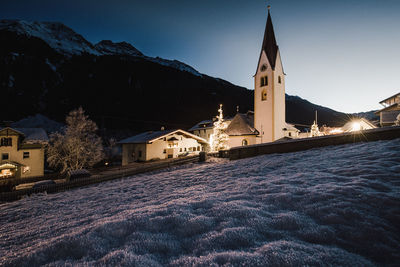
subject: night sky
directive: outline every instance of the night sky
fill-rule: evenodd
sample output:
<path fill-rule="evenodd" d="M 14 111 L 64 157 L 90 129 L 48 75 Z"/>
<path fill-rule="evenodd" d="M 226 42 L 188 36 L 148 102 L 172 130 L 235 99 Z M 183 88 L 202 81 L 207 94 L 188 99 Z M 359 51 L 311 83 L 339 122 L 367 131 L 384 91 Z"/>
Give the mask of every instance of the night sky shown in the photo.
<path fill-rule="evenodd" d="M 62 22 L 84 36 L 88 40 L 93 43 L 106 39 L 114 41 L 127 41 L 147 55 L 180 60 L 192 66 L 202 73 L 225 79 L 233 83 L 253 89 L 253 77 L 261 47 L 267 12 L 267 2 L 260 0 L 235 1 L 211 0 L 192 1 L 188 0 L 116 0 L 112 1 L 98 0 L 83 1 L 69 0 L 16 0 L 10 1 L 0 0 L 0 19 L 18 19 Z M 335 1 L 329 0 L 271 0 L 271 13 L 286 75 L 286 92 L 291 95 L 298 95 L 312 102 L 344 112 L 357 112 L 380 108 L 379 101 L 400 91 L 400 1 L 396 0 L 339 0 Z"/>

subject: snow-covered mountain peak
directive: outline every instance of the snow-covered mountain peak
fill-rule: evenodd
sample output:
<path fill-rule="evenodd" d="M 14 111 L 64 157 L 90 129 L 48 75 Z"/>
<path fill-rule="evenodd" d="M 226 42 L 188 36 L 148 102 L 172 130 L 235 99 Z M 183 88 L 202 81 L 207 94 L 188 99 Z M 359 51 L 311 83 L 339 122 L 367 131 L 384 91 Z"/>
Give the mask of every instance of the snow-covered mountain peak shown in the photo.
<path fill-rule="evenodd" d="M 202 74 L 192 67 L 184 63 L 177 60 L 169 60 L 158 57 L 154 58 L 148 57 L 146 58 L 151 61 L 159 64 L 162 65 L 177 69 L 181 71 L 185 71 L 193 74 L 194 75 L 201 77 L 202 75 Z"/>
<path fill-rule="evenodd" d="M 80 55 L 86 53 L 97 55 L 101 54 L 93 47 L 93 45 L 70 28 L 61 23 L 55 22 L 35 22 L 20 20 L 0 20 L 0 30 L 6 30 L 16 32 L 17 34 L 35 37 L 39 38 L 46 42 L 47 44 L 58 52 L 69 56 L 72 55 Z"/>
<path fill-rule="evenodd" d="M 139 56 L 143 56 L 143 54 L 138 50 L 130 44 L 126 42 L 119 42 L 115 43 L 109 40 L 103 40 L 95 45 L 95 47 L 101 54 L 108 55 L 124 55 Z"/>
<path fill-rule="evenodd" d="M 82 36 L 63 24 L 58 22 L 42 22 L 18 20 L 0 20 L 0 30 L 5 30 L 17 33 L 18 35 L 22 35 L 39 38 L 45 42 L 56 51 L 68 57 L 75 55 L 90 54 L 98 56 L 105 55 L 125 55 L 129 56 L 140 57 L 158 64 L 182 71 L 188 72 L 200 77 L 203 75 L 190 66 L 177 60 L 168 60 L 157 57 L 155 58 L 146 56 L 130 44 L 126 42 L 117 42 L 115 43 L 109 40 L 104 40 L 94 45 L 88 41 Z"/>

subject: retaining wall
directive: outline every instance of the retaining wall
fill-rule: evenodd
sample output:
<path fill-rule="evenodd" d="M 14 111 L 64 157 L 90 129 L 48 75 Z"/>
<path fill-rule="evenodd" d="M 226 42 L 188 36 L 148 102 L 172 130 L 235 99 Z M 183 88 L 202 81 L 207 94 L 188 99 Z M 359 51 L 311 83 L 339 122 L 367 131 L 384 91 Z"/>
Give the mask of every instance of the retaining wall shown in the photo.
<path fill-rule="evenodd" d="M 237 147 L 229 150 L 229 158 L 232 160 L 240 159 L 264 154 L 283 153 L 299 151 L 326 146 L 337 145 L 360 142 L 365 142 L 381 140 L 388 140 L 398 138 L 400 138 L 400 126 L 390 127 L 380 128 L 349 133 L 325 136 L 300 139 L 294 139 L 286 141 L 280 141 L 243 147 Z"/>

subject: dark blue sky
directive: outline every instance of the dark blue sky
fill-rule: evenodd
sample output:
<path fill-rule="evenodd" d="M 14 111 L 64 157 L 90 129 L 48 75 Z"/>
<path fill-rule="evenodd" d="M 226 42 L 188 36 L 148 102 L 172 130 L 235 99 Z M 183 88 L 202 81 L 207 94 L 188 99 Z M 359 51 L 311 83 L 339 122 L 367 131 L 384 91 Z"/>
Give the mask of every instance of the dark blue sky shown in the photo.
<path fill-rule="evenodd" d="M 10 1 L 0 0 L 0 18 L 7 18 L 46 21 L 59 21 L 70 27 L 93 43 L 106 39 L 129 42 L 147 55 L 180 60 L 192 66 L 203 73 L 228 80 L 233 83 L 253 89 L 253 77 L 260 50 L 267 13 L 267 2 L 260 0 L 235 1 L 209 0 L 196 1 L 184 0 L 116 0 L 112 1 L 40 0 L 16 0 Z M 286 74 L 286 90 L 288 94 L 297 95 L 316 103 L 346 112 L 356 112 L 379 108 L 378 101 L 400 91 L 400 0 L 336 0 L 312 0 L 308 1 L 288 0 L 271 0 L 271 13 Z"/>

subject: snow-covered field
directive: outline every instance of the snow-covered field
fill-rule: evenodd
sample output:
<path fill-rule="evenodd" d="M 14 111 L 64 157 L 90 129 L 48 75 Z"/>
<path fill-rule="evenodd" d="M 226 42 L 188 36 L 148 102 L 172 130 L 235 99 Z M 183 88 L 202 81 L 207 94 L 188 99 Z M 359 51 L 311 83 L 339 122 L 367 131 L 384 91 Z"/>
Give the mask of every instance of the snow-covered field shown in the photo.
<path fill-rule="evenodd" d="M 7 266 L 67 265 L 150 266 L 224 265 L 269 266 L 334 266 L 400 265 L 400 139 L 324 148 L 289 154 L 268 155 L 236 161 L 222 161 L 188 165 L 169 170 L 140 175 L 129 179 L 118 180 L 61 193 L 47 195 L 41 194 L 15 202 L 0 205 L 0 264 Z"/>

